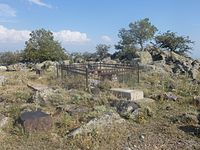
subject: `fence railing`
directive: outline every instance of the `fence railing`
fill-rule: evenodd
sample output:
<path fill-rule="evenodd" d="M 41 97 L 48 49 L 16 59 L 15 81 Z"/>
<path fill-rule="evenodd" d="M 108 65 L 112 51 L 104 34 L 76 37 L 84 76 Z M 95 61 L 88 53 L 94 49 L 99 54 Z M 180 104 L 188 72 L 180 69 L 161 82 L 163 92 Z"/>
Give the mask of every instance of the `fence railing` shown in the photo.
<path fill-rule="evenodd" d="M 89 63 L 85 64 L 75 64 L 67 65 L 61 64 L 57 66 L 57 77 L 61 77 L 61 79 L 63 79 L 65 75 L 64 72 L 67 74 L 71 74 L 84 76 L 85 78 L 85 82 L 87 90 L 89 87 L 89 79 L 93 78 L 95 76 L 100 78 L 101 79 L 105 77 L 111 76 L 114 75 L 122 75 L 135 72 L 136 73 L 137 83 L 139 83 L 140 73 L 140 68 L 138 64 L 134 65 L 128 64 L 117 64 L 99 63 Z M 60 71 L 60 75 L 59 73 Z"/>

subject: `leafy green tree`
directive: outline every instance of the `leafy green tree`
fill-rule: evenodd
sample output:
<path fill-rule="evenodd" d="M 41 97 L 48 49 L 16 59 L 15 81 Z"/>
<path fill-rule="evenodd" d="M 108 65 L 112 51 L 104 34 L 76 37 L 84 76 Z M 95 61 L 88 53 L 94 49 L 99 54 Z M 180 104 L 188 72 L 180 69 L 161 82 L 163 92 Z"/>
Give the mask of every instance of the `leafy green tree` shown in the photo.
<path fill-rule="evenodd" d="M 77 52 L 74 52 L 70 54 L 70 58 L 72 62 L 77 63 L 81 63 L 84 59 L 83 60 L 83 55 L 81 53 Z"/>
<path fill-rule="evenodd" d="M 148 18 L 146 18 L 129 24 L 129 28 L 128 30 L 124 29 L 124 28 L 120 30 L 118 35 L 121 39 L 119 43 L 115 46 L 117 50 L 118 49 L 121 49 L 125 51 L 128 50 L 130 53 L 130 51 L 134 51 L 136 50 L 136 46 L 138 45 L 140 46 L 140 50 L 144 50 L 144 44 L 153 38 L 157 30 L 157 28 L 153 25 L 151 23 Z"/>
<path fill-rule="evenodd" d="M 6 52 L 4 52 L 0 53 L 0 64 L 5 65 L 9 65 L 21 62 L 23 59 L 23 53 L 18 51 L 14 52 L 8 51 Z"/>
<path fill-rule="evenodd" d="M 188 36 L 187 37 L 181 36 L 179 36 L 175 33 L 170 31 L 166 31 L 168 32 L 161 34 L 163 35 L 159 35 L 155 37 L 156 45 L 157 43 L 159 47 L 164 48 L 170 51 L 176 52 L 177 53 L 182 54 L 184 55 L 192 50 L 192 47 L 189 45 L 194 43 L 194 42 L 190 40 Z"/>
<path fill-rule="evenodd" d="M 97 54 L 95 53 L 84 52 L 82 55 L 84 60 L 87 61 L 95 61 L 97 58 Z"/>
<path fill-rule="evenodd" d="M 108 52 L 111 46 L 110 45 L 102 44 L 98 44 L 96 47 L 96 53 L 99 59 L 101 60 L 109 56 L 109 53 Z"/>
<path fill-rule="evenodd" d="M 67 59 L 67 56 L 65 52 L 65 49 L 61 47 L 61 45 L 58 41 L 54 40 L 53 33 L 44 29 L 40 29 L 38 30 L 32 31 L 30 34 L 30 39 L 27 41 L 25 43 L 26 46 L 24 51 L 25 61 L 32 62 L 42 62 L 48 60 L 57 61 Z"/>

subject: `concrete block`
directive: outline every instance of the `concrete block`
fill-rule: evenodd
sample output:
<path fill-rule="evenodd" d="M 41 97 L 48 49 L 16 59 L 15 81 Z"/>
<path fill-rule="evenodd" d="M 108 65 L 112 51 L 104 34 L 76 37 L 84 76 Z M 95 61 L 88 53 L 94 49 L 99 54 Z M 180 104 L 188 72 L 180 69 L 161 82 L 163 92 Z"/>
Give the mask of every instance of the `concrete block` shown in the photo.
<path fill-rule="evenodd" d="M 113 93 L 115 95 L 119 98 L 125 98 L 129 100 L 136 101 L 134 100 L 139 100 L 144 98 L 144 94 L 143 91 L 139 90 L 134 90 L 119 88 L 112 88 L 111 90 Z"/>

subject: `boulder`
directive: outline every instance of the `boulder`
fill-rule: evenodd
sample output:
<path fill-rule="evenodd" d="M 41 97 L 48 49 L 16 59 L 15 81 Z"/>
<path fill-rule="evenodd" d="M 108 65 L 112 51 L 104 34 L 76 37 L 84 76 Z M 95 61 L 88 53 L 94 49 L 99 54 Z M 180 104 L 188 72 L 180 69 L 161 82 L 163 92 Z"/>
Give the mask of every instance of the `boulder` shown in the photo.
<path fill-rule="evenodd" d="M 25 69 L 26 69 L 26 65 L 21 63 L 16 63 L 18 64 L 14 64 L 7 66 L 7 71 L 19 71 Z"/>
<path fill-rule="evenodd" d="M 143 51 L 141 52 L 136 52 L 136 57 L 140 58 L 139 59 L 139 62 L 142 64 L 151 64 L 153 61 L 151 54 L 147 51 Z"/>
<path fill-rule="evenodd" d="M 120 116 L 127 118 L 131 118 L 135 115 L 135 111 L 139 108 L 140 108 L 140 106 L 134 102 L 133 101 L 121 100 L 115 100 L 117 101 L 113 101 L 111 104 L 111 106 L 112 106 L 117 108 L 117 112 L 121 115 Z"/>
<path fill-rule="evenodd" d="M 51 103 L 48 101 L 49 95 L 50 97 L 53 93 L 54 95 L 54 90 L 45 85 L 35 84 L 29 84 L 31 83 L 28 84 L 26 85 L 34 91 L 34 93 L 32 97 L 33 102 L 34 102 L 39 105 L 45 105 Z"/>
<path fill-rule="evenodd" d="M 193 68 L 199 69 L 200 67 L 200 62 L 198 60 L 194 60 L 191 64 Z"/>
<path fill-rule="evenodd" d="M 200 71 L 195 68 L 193 68 L 188 72 L 191 78 L 196 80 L 200 80 Z"/>
<path fill-rule="evenodd" d="M 24 128 L 27 132 L 36 132 L 47 131 L 51 130 L 53 125 L 53 121 L 50 115 L 46 114 L 46 113 L 39 111 L 32 111 L 30 112 L 23 112 L 20 116 L 20 120 Z"/>
<path fill-rule="evenodd" d="M 68 104 L 70 105 L 62 106 L 58 106 L 57 109 L 62 109 L 60 110 L 65 111 L 72 116 L 81 115 L 85 113 L 89 112 L 90 109 L 88 107 L 84 106 L 78 106 L 74 104 Z"/>
<path fill-rule="evenodd" d="M 7 69 L 7 67 L 5 66 L 0 66 L 0 71 L 6 71 Z"/>
<path fill-rule="evenodd" d="M 72 131 L 68 134 L 68 137 L 75 137 L 77 135 L 88 133 L 90 133 L 94 131 L 95 130 L 104 130 L 104 128 L 111 128 L 115 125 L 113 124 L 120 124 L 124 122 L 125 120 L 118 115 L 117 113 L 112 112 L 110 113 L 105 114 L 98 118 L 95 118 L 91 120 L 87 123 L 80 127 Z"/>

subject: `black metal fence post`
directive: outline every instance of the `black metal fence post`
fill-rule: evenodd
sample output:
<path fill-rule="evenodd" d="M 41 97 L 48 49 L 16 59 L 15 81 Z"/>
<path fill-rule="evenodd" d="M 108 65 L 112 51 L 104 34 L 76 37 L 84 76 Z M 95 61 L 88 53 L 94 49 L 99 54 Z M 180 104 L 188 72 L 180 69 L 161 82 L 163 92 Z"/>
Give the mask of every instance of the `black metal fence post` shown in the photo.
<path fill-rule="evenodd" d="M 137 63 L 137 81 L 139 84 L 140 80 L 139 82 L 140 78 L 140 70 L 139 63 Z"/>
<path fill-rule="evenodd" d="M 63 68 L 64 70 L 63 65 L 63 64 L 61 64 L 61 78 L 63 81 L 64 74 L 63 70 L 64 72 Z"/>
<path fill-rule="evenodd" d="M 57 73 L 57 78 L 59 78 L 59 64 L 56 64 L 56 67 L 57 71 L 56 69 Z"/>
<path fill-rule="evenodd" d="M 88 66 L 86 66 L 86 90 L 90 90 L 89 89 L 88 76 L 89 75 L 88 70 Z"/>

